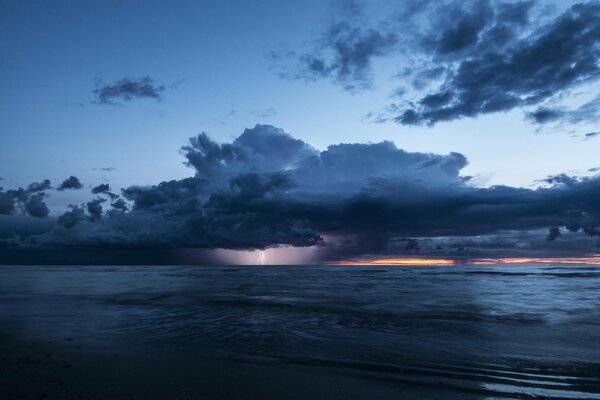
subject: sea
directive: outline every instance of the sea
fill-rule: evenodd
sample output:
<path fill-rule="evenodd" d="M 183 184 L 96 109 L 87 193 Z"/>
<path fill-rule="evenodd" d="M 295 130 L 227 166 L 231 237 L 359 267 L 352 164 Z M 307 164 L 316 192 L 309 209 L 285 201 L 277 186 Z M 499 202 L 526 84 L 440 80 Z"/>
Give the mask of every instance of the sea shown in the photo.
<path fill-rule="evenodd" d="M 90 343 L 110 343 L 200 353 L 208 349 L 227 358 L 247 363 L 271 360 L 279 365 L 298 365 L 304 368 L 323 367 L 379 383 L 437 387 L 481 398 L 600 399 L 600 267 L 588 265 L 563 266 L 319 266 L 0 266 L 0 335 L 52 340 L 68 337 L 86 338 Z"/>

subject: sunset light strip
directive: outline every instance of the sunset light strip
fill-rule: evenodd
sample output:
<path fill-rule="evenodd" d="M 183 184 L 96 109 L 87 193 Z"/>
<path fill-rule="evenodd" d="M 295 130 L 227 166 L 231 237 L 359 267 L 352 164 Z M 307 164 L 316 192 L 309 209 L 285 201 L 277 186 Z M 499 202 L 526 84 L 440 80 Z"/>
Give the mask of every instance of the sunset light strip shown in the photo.
<path fill-rule="evenodd" d="M 565 265 L 600 265 L 600 256 L 599 254 L 587 257 L 553 257 L 543 258 L 539 257 L 523 258 L 490 258 L 460 259 L 456 260 L 450 259 L 420 258 L 392 258 L 370 259 L 353 259 L 327 262 L 326 265 L 369 266 L 443 266 L 466 265 L 482 266 L 491 265 L 550 265 L 554 264 Z"/>
<path fill-rule="evenodd" d="M 410 266 L 450 266 L 456 264 L 455 260 L 447 259 L 437 259 L 415 258 L 391 258 L 387 259 L 357 259 L 329 262 L 325 264 L 332 265 L 363 265 L 367 266 L 372 265 L 387 265 Z"/>

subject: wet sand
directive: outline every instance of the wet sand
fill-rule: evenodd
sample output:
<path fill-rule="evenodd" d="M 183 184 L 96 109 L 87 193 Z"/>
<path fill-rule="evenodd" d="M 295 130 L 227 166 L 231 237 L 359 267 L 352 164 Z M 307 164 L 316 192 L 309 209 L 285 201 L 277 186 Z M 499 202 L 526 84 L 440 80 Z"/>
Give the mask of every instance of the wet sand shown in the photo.
<path fill-rule="evenodd" d="M 343 370 L 315 365 L 307 366 L 291 365 L 267 359 L 235 360 L 218 353 L 212 355 L 176 352 L 143 346 L 112 346 L 108 348 L 79 343 L 80 339 L 67 338 L 62 343 L 52 342 L 38 342 L 24 343 L 3 337 L 0 344 L 0 398 L 7 399 L 248 399 L 421 399 L 429 398 L 462 399 L 480 399 L 482 395 L 454 392 L 448 388 L 438 388 L 390 381 L 384 382 L 357 377 L 351 370 Z"/>

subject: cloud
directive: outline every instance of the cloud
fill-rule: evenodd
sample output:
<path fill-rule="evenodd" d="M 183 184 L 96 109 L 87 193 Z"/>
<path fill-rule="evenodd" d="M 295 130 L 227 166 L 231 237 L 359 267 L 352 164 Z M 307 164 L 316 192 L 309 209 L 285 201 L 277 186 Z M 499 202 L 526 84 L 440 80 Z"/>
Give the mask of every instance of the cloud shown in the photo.
<path fill-rule="evenodd" d="M 595 137 L 600 136 L 600 132 L 588 132 L 590 133 L 586 133 L 585 136 L 586 139 L 590 139 Z"/>
<path fill-rule="evenodd" d="M 44 180 L 40 182 L 36 182 L 32 183 L 28 186 L 27 191 L 31 193 L 40 192 L 47 190 L 51 188 L 51 182 L 47 179 Z"/>
<path fill-rule="evenodd" d="M 538 104 L 584 83 L 596 80 L 600 75 L 600 65 L 596 62 L 600 54 L 600 48 L 597 44 L 600 36 L 600 5 L 596 3 L 574 5 L 555 19 L 534 29 L 530 34 L 520 37 L 521 32 L 505 24 L 499 16 L 486 25 L 460 27 L 460 22 L 455 22 L 447 29 L 481 29 L 477 33 L 471 32 L 472 40 L 461 44 L 465 48 L 442 47 L 451 52 L 466 50 L 468 54 L 462 57 L 453 65 L 448 64 L 447 75 L 438 89 L 422 97 L 412 106 L 396 117 L 396 121 L 403 124 L 424 124 L 433 125 L 439 122 L 501 111 L 508 111 L 514 108 Z M 489 32 L 503 25 L 510 32 L 506 45 L 490 41 Z M 544 123 L 549 117 L 558 118 L 557 113 L 539 112 L 532 117 Z M 436 57 L 445 55 L 441 48 L 427 49 Z M 463 37 L 457 32 L 456 37 Z M 436 43 L 440 46 L 443 40 Z"/>
<path fill-rule="evenodd" d="M 347 90 L 354 92 L 372 87 L 373 76 L 371 69 L 372 59 L 384 56 L 393 50 L 398 41 L 397 35 L 372 28 L 364 28 L 346 21 L 342 21 L 331 26 L 323 33 L 318 45 L 314 52 L 301 54 L 297 59 L 297 65 L 291 72 L 283 73 L 284 77 L 294 79 L 315 80 L 325 78 L 330 78 Z"/>
<path fill-rule="evenodd" d="M 576 109 L 567 111 L 567 120 L 572 123 L 593 122 L 597 122 L 600 118 L 600 94 L 594 98 Z"/>
<path fill-rule="evenodd" d="M 103 212 L 102 203 L 103 203 L 107 200 L 106 199 L 98 198 L 86 203 L 88 213 L 90 214 L 90 218 L 92 222 L 98 221 L 101 217 Z"/>
<path fill-rule="evenodd" d="M 547 237 L 547 241 L 553 241 L 562 235 L 561 234 L 560 229 L 557 227 L 551 227 L 553 228 L 549 228 L 549 232 Z"/>
<path fill-rule="evenodd" d="M 95 170 L 109 172 L 115 171 L 116 169 L 115 167 L 109 166 L 111 167 L 94 168 L 92 169 Z"/>
<path fill-rule="evenodd" d="M 541 124 L 545 124 L 555 122 L 567 122 L 573 124 L 595 122 L 600 119 L 600 94 L 593 99 L 577 108 L 569 109 L 563 107 L 555 108 L 540 107 L 536 110 L 532 112 L 526 113 L 527 118 L 536 123 Z"/>
<path fill-rule="evenodd" d="M 436 10 L 438 14 L 443 14 L 442 18 L 436 15 L 436 22 L 434 31 L 429 33 L 424 39 L 425 45 L 432 51 L 441 55 L 455 54 L 472 48 L 476 46 L 484 32 L 493 21 L 494 16 L 494 11 L 489 3 L 485 1 L 479 1 L 469 5 L 466 9 L 458 7 L 454 4 L 441 6 L 440 9 Z M 452 23 L 447 23 L 450 18 Z"/>
<path fill-rule="evenodd" d="M 34 195 L 30 196 L 26 203 L 24 204 L 25 210 L 28 214 L 34 217 L 43 218 L 49 216 L 49 209 L 43 200 L 45 196 L 43 193 L 37 193 Z"/>
<path fill-rule="evenodd" d="M 580 180 L 579 178 L 562 173 L 557 175 L 549 176 L 541 180 L 541 181 L 551 185 L 560 186 L 573 186 L 578 184 Z"/>
<path fill-rule="evenodd" d="M 42 218 L 34 217 L 21 213 L 16 213 L 11 215 L 0 214 L 0 250 L 3 248 L 17 248 L 23 246 L 23 239 L 45 233 L 51 231 L 56 225 L 56 219 L 51 217 Z M 0 263 L 6 263 L 7 260 L 0 256 Z"/>
<path fill-rule="evenodd" d="M 557 109 L 547 108 L 541 107 L 536 110 L 532 112 L 527 113 L 526 116 L 530 121 L 540 124 L 543 124 L 556 121 L 562 119 L 564 116 L 564 111 Z"/>
<path fill-rule="evenodd" d="M 116 194 L 111 192 L 111 190 L 109 184 L 105 183 L 99 185 L 92 188 L 91 191 L 92 194 L 109 196 L 108 197 L 113 200 L 114 200 L 120 197 Z"/>
<path fill-rule="evenodd" d="M 69 190 L 78 190 L 83 188 L 82 184 L 77 177 L 73 176 L 70 176 L 70 177 L 63 181 L 59 187 L 56 189 L 60 191 Z"/>
<path fill-rule="evenodd" d="M 40 182 L 32 182 L 26 189 L 20 188 L 5 191 L 0 186 L 0 215 L 11 215 L 19 213 L 38 218 L 44 218 L 48 216 L 49 210 L 44 200 L 47 196 L 45 190 L 51 189 L 51 182 L 47 179 Z"/>
<path fill-rule="evenodd" d="M 91 189 L 91 192 L 94 194 L 101 194 L 110 192 L 110 188 L 109 184 L 101 184 L 97 186 L 96 186 Z"/>
<path fill-rule="evenodd" d="M 13 214 L 14 210 L 15 210 L 14 197 L 8 193 L 6 193 L 1 190 L 0 191 L 0 214 L 4 215 L 8 215 Z"/>
<path fill-rule="evenodd" d="M 150 77 L 146 76 L 138 79 L 125 78 L 117 81 L 112 84 L 99 87 L 93 91 L 97 103 L 102 104 L 115 105 L 117 100 L 128 102 L 134 99 L 153 99 L 159 101 L 163 101 L 163 93 L 165 89 L 164 85 L 156 85 Z"/>
<path fill-rule="evenodd" d="M 354 254 L 427 254 L 457 256 L 510 254 L 515 255 L 557 252 L 580 255 L 595 250 L 595 238 L 600 231 L 600 207 L 596 200 L 600 195 L 600 177 L 580 178 L 562 174 L 546 178 L 544 187 L 533 189 L 498 186 L 482 188 L 471 185 L 469 178 L 461 173 L 468 160 L 461 153 L 437 154 L 407 152 L 386 141 L 366 144 L 346 143 L 332 145 L 322 152 L 276 127 L 257 125 L 229 143 L 218 144 L 204 133 L 192 138 L 181 152 L 195 174 L 187 178 L 162 182 L 152 186 L 132 186 L 123 190 L 124 199 L 119 199 L 108 206 L 106 198 L 98 197 L 82 205 L 72 205 L 50 232 L 23 238 L 23 243 L 29 246 L 80 246 L 104 248 L 194 248 L 251 250 L 282 246 L 316 247 L 323 257 L 343 257 Z M 99 185 L 98 194 L 103 195 L 109 188 Z"/>
<path fill-rule="evenodd" d="M 577 109 L 550 106 L 572 95 L 573 90 L 600 79 L 600 44 L 600 3 L 593 1 L 576 4 L 551 15 L 534 1 L 470 0 L 466 1 L 418 2 L 402 2 L 386 14 L 393 15 L 376 23 L 369 22 L 363 10 L 334 21 L 321 35 L 318 45 L 310 51 L 301 53 L 291 52 L 289 57 L 297 61 L 291 72 L 282 73 L 283 77 L 309 80 L 328 79 L 353 92 L 371 88 L 375 74 L 371 68 L 373 60 L 380 59 L 396 70 L 394 78 L 403 82 L 395 91 L 397 101 L 387 106 L 382 112 L 369 114 L 376 123 L 391 121 L 405 125 L 434 125 L 441 122 L 518 109 L 522 109 L 530 121 L 541 124 L 562 121 L 570 123 L 593 122 L 599 119 L 600 96 Z"/>
<path fill-rule="evenodd" d="M 507 2 L 484 0 L 475 0 L 473 1 L 465 1 L 439 2 L 437 7 L 429 6 L 429 14 L 425 17 L 430 20 L 424 34 L 418 40 L 423 50 L 438 57 L 438 61 L 462 61 L 467 58 L 471 58 L 492 48 L 498 50 L 505 49 L 519 37 L 521 32 L 529 23 L 530 15 L 534 2 L 528 1 Z"/>
<path fill-rule="evenodd" d="M 112 203 L 111 206 L 116 210 L 123 211 L 127 211 L 128 209 L 127 203 L 122 199 L 118 199 Z"/>
<path fill-rule="evenodd" d="M 417 240 L 413 239 L 409 239 L 407 242 L 406 246 L 404 248 L 405 251 L 409 252 L 414 251 L 418 251 L 420 248 Z"/>
<path fill-rule="evenodd" d="M 84 209 L 78 206 L 74 205 L 70 205 L 70 210 L 66 212 L 58 218 L 58 223 L 66 228 L 71 228 L 78 224 L 77 223 L 86 219 L 85 213 Z"/>

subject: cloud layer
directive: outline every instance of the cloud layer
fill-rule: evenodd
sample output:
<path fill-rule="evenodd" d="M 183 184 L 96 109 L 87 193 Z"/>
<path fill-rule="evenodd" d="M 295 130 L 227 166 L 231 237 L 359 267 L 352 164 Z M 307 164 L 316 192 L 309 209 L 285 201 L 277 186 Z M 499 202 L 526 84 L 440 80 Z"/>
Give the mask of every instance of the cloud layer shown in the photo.
<path fill-rule="evenodd" d="M 18 246 L 79 246 L 103 248 L 193 248 L 250 250 L 281 246 L 317 246 L 325 257 L 342 257 L 353 254 L 434 254 L 459 257 L 502 252 L 517 254 L 554 251 L 582 255 L 595 251 L 600 228 L 600 178 L 580 178 L 563 175 L 546 178 L 544 187 L 530 189 L 501 186 L 481 188 L 471 185 L 469 177 L 460 174 L 468 160 L 459 152 L 443 155 L 407 152 L 388 142 L 368 144 L 335 144 L 320 152 L 304 142 L 273 126 L 259 125 L 245 131 L 231 143 L 218 144 L 204 133 L 192 138 L 181 150 L 195 175 L 184 179 L 161 182 L 153 186 L 131 186 L 122 191 L 122 199 L 105 183 L 90 190 L 97 197 L 81 205 L 71 205 L 49 232 L 22 238 Z M 45 181 L 20 191 L 0 192 L 0 208 L 4 214 L 15 213 L 18 204 L 29 216 L 47 216 L 42 200 L 49 183 Z"/>
<path fill-rule="evenodd" d="M 281 76 L 311 80 L 330 79 L 353 92 L 370 88 L 375 74 L 371 66 L 374 60 L 386 58 L 392 60 L 397 70 L 395 78 L 403 83 L 395 91 L 397 100 L 375 119 L 407 125 L 434 125 L 441 122 L 518 109 L 526 110 L 529 121 L 540 123 L 562 120 L 577 123 L 598 119 L 597 99 L 577 109 L 568 110 L 552 105 L 576 89 L 600 78 L 600 3 L 593 1 L 576 4 L 553 14 L 536 1 L 469 0 L 471 1 L 401 2 L 393 16 L 377 23 L 368 22 L 365 14 L 358 18 L 355 14 L 338 19 L 324 31 L 317 45 L 308 52 L 292 55 L 296 60 L 295 68 Z"/>
<path fill-rule="evenodd" d="M 409 108 L 395 119 L 402 124 L 429 124 L 487 113 L 510 110 L 517 107 L 539 104 L 578 85 L 598 79 L 600 75 L 600 66 L 597 61 L 600 56 L 600 4 L 576 4 L 556 18 L 530 32 L 525 31 L 528 21 L 526 3 L 499 3 L 504 7 L 490 8 L 491 3 L 481 2 L 480 6 L 485 8 L 481 13 L 487 17 L 466 13 L 459 20 L 443 30 L 440 36 L 436 36 L 430 48 L 426 48 L 440 65 L 445 66 L 445 77 L 441 85 L 434 91 L 420 98 L 413 107 Z M 443 62 L 445 58 L 456 54 L 460 61 Z"/>

